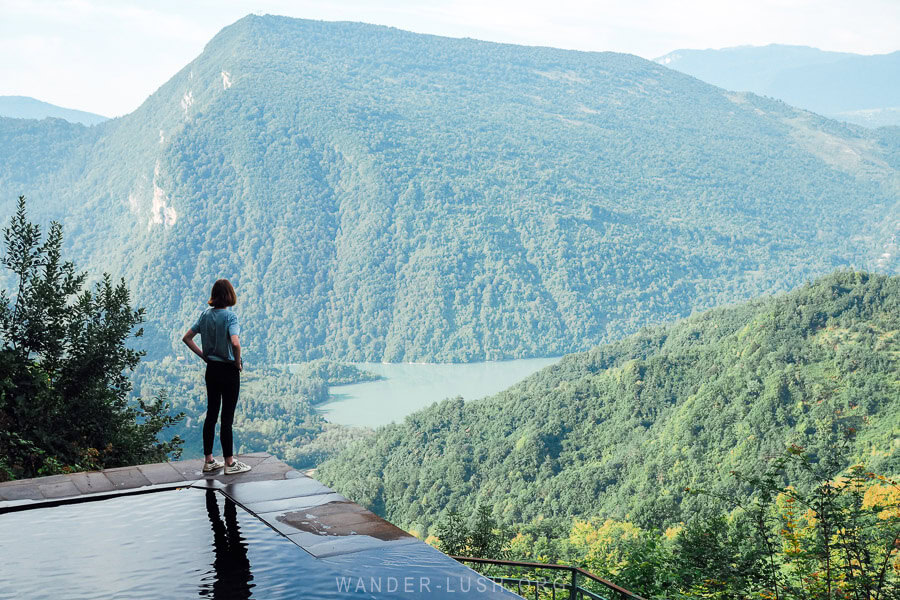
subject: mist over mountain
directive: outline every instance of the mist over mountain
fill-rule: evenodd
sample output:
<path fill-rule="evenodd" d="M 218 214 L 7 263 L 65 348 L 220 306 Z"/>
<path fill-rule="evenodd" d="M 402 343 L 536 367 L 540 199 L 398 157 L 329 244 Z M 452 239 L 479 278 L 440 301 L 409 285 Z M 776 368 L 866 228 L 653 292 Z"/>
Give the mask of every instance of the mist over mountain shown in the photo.
<path fill-rule="evenodd" d="M 422 35 L 379 26 L 248 16 L 220 32 L 201 54 L 128 116 L 87 128 L 57 120 L 0 119 L 0 216 L 9 216 L 16 194 L 28 195 L 35 217 L 64 221 L 70 255 L 80 264 L 122 275 L 148 312 L 147 337 L 153 357 L 171 353 L 175 337 L 192 323 L 215 277 L 230 277 L 238 290 L 248 360 L 285 362 L 328 356 L 344 360 L 466 360 L 555 355 L 583 348 L 705 308 L 788 288 L 844 265 L 897 272 L 900 142 L 895 132 L 847 126 L 752 94 L 731 93 L 636 56 L 517 46 Z"/>
<path fill-rule="evenodd" d="M 0 96 L 0 117 L 27 119 L 43 119 L 49 117 L 63 119 L 72 123 L 78 123 L 90 126 L 108 120 L 107 117 L 88 112 L 65 108 L 44 102 L 33 98 L 21 96 Z"/>
<path fill-rule="evenodd" d="M 659 63 L 729 90 L 746 91 L 779 99 L 796 106 L 830 117 L 869 127 L 900 125 L 900 52 L 881 55 L 865 55 L 823 51 L 810 47 L 773 44 L 761 47 L 745 46 L 712 50 L 677 50 L 656 59 Z"/>

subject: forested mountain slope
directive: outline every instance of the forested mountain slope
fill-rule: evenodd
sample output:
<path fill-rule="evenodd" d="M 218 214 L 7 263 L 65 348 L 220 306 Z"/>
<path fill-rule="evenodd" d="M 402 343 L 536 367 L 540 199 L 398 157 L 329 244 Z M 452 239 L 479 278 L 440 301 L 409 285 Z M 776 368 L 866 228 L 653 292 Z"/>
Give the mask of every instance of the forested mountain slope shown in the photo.
<path fill-rule="evenodd" d="M 567 528 L 573 516 L 628 519 L 643 525 L 659 526 L 692 518 L 704 504 L 704 497 L 685 494 L 687 487 L 733 496 L 743 493 L 731 471 L 752 472 L 793 442 L 819 458 L 831 451 L 850 427 L 859 431 L 854 443 L 856 458 L 864 457 L 870 468 L 883 473 L 900 472 L 896 449 L 900 423 L 900 279 L 848 271 L 832 274 L 787 294 L 702 313 L 668 327 L 646 329 L 627 339 L 567 357 L 495 397 L 475 401 L 447 400 L 407 417 L 404 423 L 380 428 L 374 437 L 321 465 L 316 477 L 347 496 L 379 511 L 394 523 L 426 532 L 448 508 L 468 514 L 479 504 L 491 505 L 497 518 L 511 526 L 543 520 Z"/>
<path fill-rule="evenodd" d="M 17 194 L 26 194 L 37 217 L 63 219 L 75 261 L 125 276 L 138 304 L 148 307 L 147 339 L 155 357 L 172 352 L 173 339 L 192 322 L 214 278 L 225 275 L 237 284 L 248 360 L 290 361 L 329 356 L 343 360 L 455 360 L 552 355 L 580 349 L 704 308 L 794 286 L 805 279 L 846 265 L 897 271 L 898 169 L 895 136 L 841 125 L 776 102 L 727 92 L 635 56 L 515 46 L 421 35 L 378 26 L 249 16 L 217 34 L 202 53 L 131 114 L 88 128 L 55 121 L 0 120 L 0 216 L 8 213 Z"/>

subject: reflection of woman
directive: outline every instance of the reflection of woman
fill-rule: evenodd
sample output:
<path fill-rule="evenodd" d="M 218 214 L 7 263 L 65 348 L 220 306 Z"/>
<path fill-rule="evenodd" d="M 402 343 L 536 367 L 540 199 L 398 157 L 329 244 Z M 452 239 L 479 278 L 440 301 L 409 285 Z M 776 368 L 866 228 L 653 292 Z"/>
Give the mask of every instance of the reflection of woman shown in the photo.
<path fill-rule="evenodd" d="M 242 366 L 238 318 L 230 309 L 237 301 L 233 285 L 226 279 L 218 279 L 213 286 L 208 303 L 210 307 L 203 312 L 195 323 L 185 334 L 181 340 L 207 364 L 205 379 L 207 388 L 208 404 L 203 430 L 203 440 L 205 459 L 203 473 L 212 472 L 224 467 L 225 474 L 235 474 L 249 471 L 251 467 L 233 458 L 232 424 L 238 399 Z M 220 442 L 222 447 L 224 462 L 215 460 L 212 454 L 216 423 L 221 408 Z M 202 351 L 193 340 L 199 332 L 201 336 Z"/>
<path fill-rule="evenodd" d="M 236 505 L 230 498 L 225 497 L 224 524 L 221 518 L 217 499 L 218 493 L 210 488 L 206 493 L 206 503 L 208 515 L 212 527 L 215 558 L 213 564 L 215 579 L 212 583 L 211 589 L 207 586 L 201 587 L 200 596 L 223 600 L 246 600 L 251 598 L 252 580 L 251 566 L 247 554 L 247 546 L 241 535 L 237 520 Z"/>

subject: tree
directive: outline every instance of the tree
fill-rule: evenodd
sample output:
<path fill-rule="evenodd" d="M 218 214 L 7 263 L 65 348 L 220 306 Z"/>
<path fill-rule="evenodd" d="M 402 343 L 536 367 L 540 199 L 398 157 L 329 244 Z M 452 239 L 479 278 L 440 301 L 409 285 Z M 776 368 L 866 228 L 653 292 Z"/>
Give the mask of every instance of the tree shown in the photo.
<path fill-rule="evenodd" d="M 649 531 L 627 521 L 593 519 L 588 521 L 574 520 L 568 542 L 575 562 L 597 576 L 607 579 L 647 597 L 655 597 L 671 585 L 674 575 L 671 571 L 672 560 L 667 538 L 655 531 Z"/>
<path fill-rule="evenodd" d="M 476 508 L 472 527 L 469 533 L 469 550 L 472 556 L 497 559 L 504 558 L 504 549 L 508 542 L 509 535 L 499 525 L 492 515 L 491 507 L 483 503 Z"/>
<path fill-rule="evenodd" d="M 460 513 L 454 510 L 449 510 L 438 524 L 436 528 L 438 548 L 447 554 L 496 559 L 505 558 L 507 554 L 506 547 L 509 542 L 510 537 L 507 531 L 500 527 L 491 514 L 491 507 L 484 505 L 479 505 L 470 517 L 471 527 L 467 526 L 466 521 Z"/>
<path fill-rule="evenodd" d="M 437 527 L 437 534 L 439 541 L 438 546 L 441 551 L 450 555 L 459 555 L 464 553 L 468 549 L 469 533 L 462 516 L 456 510 L 449 510 L 446 515 L 444 520 L 439 523 Z"/>
<path fill-rule="evenodd" d="M 750 477 L 738 476 L 754 486 L 756 492 L 746 509 L 756 525 L 757 546 L 762 550 L 765 567 L 754 592 L 775 600 L 830 600 L 840 598 L 897 600 L 900 596 L 900 484 L 890 478 L 870 471 L 860 463 L 842 471 L 844 448 L 840 447 L 834 456 L 815 462 L 804 448 L 792 444 L 784 454 L 773 461 L 763 475 Z M 800 485 L 786 485 L 784 476 L 793 468 Z"/>
<path fill-rule="evenodd" d="M 159 432 L 183 419 L 183 414 L 169 415 L 171 406 L 165 393 L 129 405 L 130 380 L 127 373 L 133 370 L 145 352 L 129 347 L 129 340 L 142 335 L 143 309 L 133 310 L 124 280 L 115 285 L 107 273 L 91 287 L 86 285 L 87 273 L 77 272 L 72 262 L 62 260 L 62 226 L 54 221 L 43 244 L 40 226 L 28 222 L 24 197 L 19 197 L 16 213 L 4 233 L 6 252 L 1 264 L 13 273 L 14 291 L 0 290 L 0 480 L 163 460 L 170 455 L 180 456 L 182 441 L 176 436 L 168 441 L 158 441 Z"/>

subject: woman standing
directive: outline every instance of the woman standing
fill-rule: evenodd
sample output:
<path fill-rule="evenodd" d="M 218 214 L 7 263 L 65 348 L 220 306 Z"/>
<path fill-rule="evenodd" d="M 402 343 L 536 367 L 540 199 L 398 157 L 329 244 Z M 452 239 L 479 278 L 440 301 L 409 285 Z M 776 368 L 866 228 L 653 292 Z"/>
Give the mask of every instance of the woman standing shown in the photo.
<path fill-rule="evenodd" d="M 226 279 L 218 279 L 213 286 L 207 308 L 181 340 L 207 364 L 205 377 L 208 399 L 208 407 L 203 428 L 203 440 L 205 459 L 203 472 L 212 472 L 224 467 L 225 474 L 235 474 L 249 471 L 251 467 L 233 458 L 232 423 L 239 394 L 240 376 L 242 369 L 241 350 L 239 338 L 240 328 L 237 317 L 230 309 L 237 301 L 233 285 Z M 215 460 L 212 453 L 216 422 L 221 408 L 220 442 L 222 447 L 224 462 Z M 193 340 L 198 333 L 201 337 L 202 351 Z"/>

